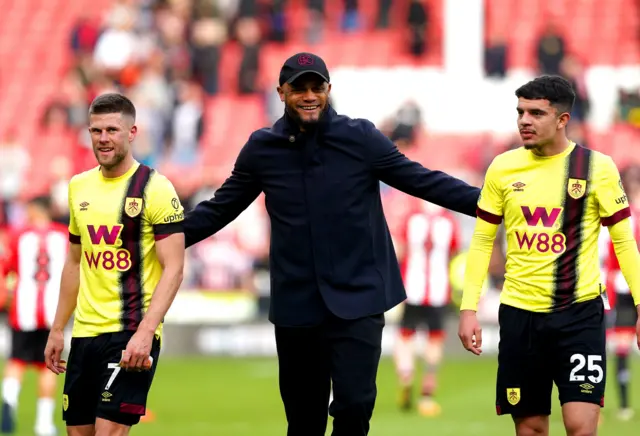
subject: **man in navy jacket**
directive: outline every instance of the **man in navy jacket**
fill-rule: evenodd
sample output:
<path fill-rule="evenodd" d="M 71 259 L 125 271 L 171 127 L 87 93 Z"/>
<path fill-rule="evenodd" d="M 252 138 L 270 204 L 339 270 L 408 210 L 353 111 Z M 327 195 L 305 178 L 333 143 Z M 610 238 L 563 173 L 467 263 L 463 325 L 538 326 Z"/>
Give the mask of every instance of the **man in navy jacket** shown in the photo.
<path fill-rule="evenodd" d="M 376 396 L 376 376 L 380 356 L 384 313 L 404 300 L 406 296 L 380 197 L 380 181 L 411 195 L 473 217 L 480 190 L 442 172 L 429 170 L 407 158 L 370 121 L 338 115 L 327 103 L 330 90 L 329 74 L 323 59 L 309 53 L 299 53 L 288 59 L 281 69 L 278 92 L 285 105 L 285 115 L 271 127 L 255 131 L 240 152 L 231 175 L 210 200 L 202 202 L 186 215 L 184 226 L 187 247 L 214 234 L 233 220 L 263 192 L 271 224 L 271 247 L 270 251 L 271 295 L 270 319 L 274 324 L 279 363 L 280 389 L 288 424 L 288 436 L 324 436 L 327 424 L 327 409 L 332 381 L 334 398 L 329 411 L 334 418 L 333 436 L 367 436 Z"/>

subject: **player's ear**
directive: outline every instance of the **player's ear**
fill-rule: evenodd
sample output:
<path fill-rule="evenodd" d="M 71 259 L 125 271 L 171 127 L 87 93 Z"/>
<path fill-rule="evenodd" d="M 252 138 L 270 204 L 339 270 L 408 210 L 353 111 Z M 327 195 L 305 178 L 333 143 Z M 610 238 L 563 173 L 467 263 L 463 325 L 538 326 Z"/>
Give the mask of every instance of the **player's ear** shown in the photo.
<path fill-rule="evenodd" d="M 135 125 L 133 125 L 130 129 L 128 137 L 130 144 L 134 140 L 137 134 L 137 126 Z"/>
<path fill-rule="evenodd" d="M 571 117 L 569 113 L 568 112 L 564 112 L 562 113 L 561 113 L 558 119 L 558 130 L 559 130 L 566 127 Z"/>
<path fill-rule="evenodd" d="M 279 95 L 281 102 L 284 102 L 285 100 L 285 96 L 284 89 L 280 86 L 278 86 L 277 89 L 277 91 Z"/>

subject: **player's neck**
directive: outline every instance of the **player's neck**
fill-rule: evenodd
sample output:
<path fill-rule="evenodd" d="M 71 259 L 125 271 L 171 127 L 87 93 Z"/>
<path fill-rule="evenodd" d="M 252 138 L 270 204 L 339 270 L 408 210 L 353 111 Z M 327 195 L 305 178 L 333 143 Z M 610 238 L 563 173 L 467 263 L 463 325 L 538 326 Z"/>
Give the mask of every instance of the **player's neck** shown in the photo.
<path fill-rule="evenodd" d="M 572 144 L 566 137 L 562 137 L 561 139 L 555 140 L 551 143 L 537 149 L 532 150 L 533 153 L 539 156 L 544 157 L 549 157 L 561 154 Z"/>
<path fill-rule="evenodd" d="M 114 167 L 110 169 L 108 169 L 103 166 L 101 166 L 100 170 L 104 178 L 115 178 L 120 177 L 127 173 L 131 168 L 135 162 L 132 156 L 127 156 L 121 163 Z"/>

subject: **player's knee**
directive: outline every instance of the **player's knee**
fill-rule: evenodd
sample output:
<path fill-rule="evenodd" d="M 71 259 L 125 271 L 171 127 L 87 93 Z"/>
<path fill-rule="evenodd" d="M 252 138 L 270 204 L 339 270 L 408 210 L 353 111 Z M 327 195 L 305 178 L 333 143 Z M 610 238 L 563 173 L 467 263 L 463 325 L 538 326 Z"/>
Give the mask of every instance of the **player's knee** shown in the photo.
<path fill-rule="evenodd" d="M 596 405 L 575 403 L 568 403 L 563 406 L 563 418 L 567 436 L 595 436 L 597 433 L 600 407 Z"/>
<path fill-rule="evenodd" d="M 516 436 L 544 436 L 548 435 L 548 417 L 544 416 L 533 416 L 529 417 L 519 418 L 514 418 L 516 429 Z"/>
<path fill-rule="evenodd" d="M 567 417 L 565 414 L 564 420 L 567 436 L 597 436 L 597 419 L 584 419 L 580 417 Z"/>

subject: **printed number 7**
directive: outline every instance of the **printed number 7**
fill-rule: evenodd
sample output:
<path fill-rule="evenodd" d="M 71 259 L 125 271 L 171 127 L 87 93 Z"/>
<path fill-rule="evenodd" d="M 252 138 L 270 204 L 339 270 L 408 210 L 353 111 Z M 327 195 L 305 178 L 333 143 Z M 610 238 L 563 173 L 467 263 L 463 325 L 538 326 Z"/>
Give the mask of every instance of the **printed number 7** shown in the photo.
<path fill-rule="evenodd" d="M 121 368 L 118 363 L 110 363 L 107 365 L 108 369 L 112 369 L 113 371 L 105 387 L 105 391 L 108 391 L 110 387 L 114 381 L 119 372 L 120 372 Z"/>

